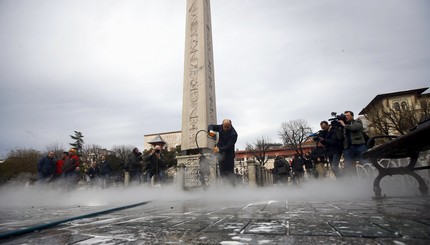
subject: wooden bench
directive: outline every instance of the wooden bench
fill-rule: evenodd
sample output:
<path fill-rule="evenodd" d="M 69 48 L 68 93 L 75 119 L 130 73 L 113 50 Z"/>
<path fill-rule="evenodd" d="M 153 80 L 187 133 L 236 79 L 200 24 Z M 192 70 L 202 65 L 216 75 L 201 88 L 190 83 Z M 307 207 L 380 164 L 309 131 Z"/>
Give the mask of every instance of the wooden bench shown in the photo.
<path fill-rule="evenodd" d="M 430 169 L 430 166 L 419 167 L 415 167 L 420 152 L 430 150 L 430 118 L 421 122 L 409 132 L 405 135 L 399 136 L 388 142 L 369 149 L 362 155 L 364 159 L 369 159 L 378 171 L 378 175 L 374 181 L 373 187 L 376 197 L 381 197 L 381 193 L 380 182 L 383 177 L 387 175 L 402 175 L 406 174 L 415 178 L 418 182 L 420 191 L 422 195 L 427 195 L 429 189 L 422 177 L 415 172 L 415 170 Z M 403 167 L 396 167 L 386 168 L 380 164 L 379 160 L 384 158 L 389 159 L 409 158 L 409 162 L 407 166 Z M 394 138 L 391 136 L 378 136 L 370 139 L 367 146 L 371 146 L 375 139 L 385 137 Z"/>

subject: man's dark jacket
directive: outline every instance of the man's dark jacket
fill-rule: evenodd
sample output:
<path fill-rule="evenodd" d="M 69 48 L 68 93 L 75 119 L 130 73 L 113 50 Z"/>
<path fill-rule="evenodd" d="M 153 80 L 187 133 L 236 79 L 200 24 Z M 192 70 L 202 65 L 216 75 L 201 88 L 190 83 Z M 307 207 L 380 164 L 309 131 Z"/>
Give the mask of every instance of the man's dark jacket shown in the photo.
<path fill-rule="evenodd" d="M 160 158 L 157 158 L 155 153 L 149 155 L 145 158 L 145 162 L 147 162 L 147 171 L 153 175 L 157 175 L 161 172 L 164 172 L 166 169 L 166 164 L 164 158 L 164 157 L 160 152 Z"/>
<path fill-rule="evenodd" d="M 320 142 L 325 146 L 327 156 L 332 156 L 336 154 L 341 154 L 343 150 L 343 133 L 341 128 L 333 127 L 326 132 L 324 136 L 324 140 Z"/>
<path fill-rule="evenodd" d="M 127 160 L 128 170 L 130 172 L 141 172 L 142 170 L 142 166 L 139 159 L 140 155 L 134 152 L 131 152 L 128 156 Z"/>
<path fill-rule="evenodd" d="M 227 131 L 224 131 L 222 125 L 209 125 L 207 130 L 212 130 L 218 132 L 219 134 L 219 139 L 217 145 L 217 146 L 222 157 L 221 162 L 222 165 L 223 163 L 223 169 L 228 170 L 232 173 L 232 172 L 234 168 L 235 148 L 235 144 L 239 135 L 237 133 L 233 126 L 231 126 L 231 129 Z"/>
<path fill-rule="evenodd" d="M 54 159 L 47 156 L 44 156 L 38 163 L 37 168 L 40 175 L 44 177 L 47 177 L 54 174 L 56 163 Z"/>
<path fill-rule="evenodd" d="M 109 162 L 106 160 L 105 160 L 100 163 L 100 175 L 104 176 L 105 175 L 110 175 L 111 169 Z"/>

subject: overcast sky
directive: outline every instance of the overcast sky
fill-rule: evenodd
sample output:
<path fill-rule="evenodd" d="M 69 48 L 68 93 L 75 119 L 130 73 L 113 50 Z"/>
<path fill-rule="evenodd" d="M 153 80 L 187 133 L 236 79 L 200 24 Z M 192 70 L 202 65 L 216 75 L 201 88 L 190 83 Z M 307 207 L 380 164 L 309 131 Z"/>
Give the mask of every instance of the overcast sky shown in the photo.
<path fill-rule="evenodd" d="M 74 130 L 83 132 L 85 144 L 96 144 L 109 149 L 114 145 L 132 145 L 143 149 L 144 135 L 181 130 L 182 91 L 184 63 L 186 0 L 0 0 L 0 157 L 16 147 L 44 150 L 46 145 L 56 143 L 68 148 Z M 215 79 L 218 120 L 230 117 L 239 135 L 237 148 L 244 149 L 245 145 L 262 136 L 280 142 L 278 131 L 282 122 L 299 119 L 305 119 L 315 131 L 319 129 L 319 121 L 329 119 L 331 111 L 340 112 L 351 110 L 357 114 L 378 94 L 430 86 L 430 0 L 211 0 Z"/>

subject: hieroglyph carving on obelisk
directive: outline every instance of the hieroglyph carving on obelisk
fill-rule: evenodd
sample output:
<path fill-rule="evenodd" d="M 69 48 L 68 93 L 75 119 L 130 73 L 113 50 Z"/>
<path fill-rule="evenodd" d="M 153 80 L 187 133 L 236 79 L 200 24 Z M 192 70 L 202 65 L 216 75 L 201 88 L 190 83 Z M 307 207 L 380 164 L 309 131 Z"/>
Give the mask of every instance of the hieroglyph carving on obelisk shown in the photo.
<path fill-rule="evenodd" d="M 181 149 L 184 151 L 197 149 L 195 138 L 198 131 L 203 129 L 207 129 L 208 124 L 215 124 L 217 120 L 216 115 L 215 85 L 214 80 L 213 50 L 212 43 L 212 35 L 210 5 L 210 0 L 187 0 L 186 34 L 183 97 L 182 126 Z M 208 139 L 204 134 L 199 134 L 198 141 L 199 148 L 213 148 L 213 141 Z"/>

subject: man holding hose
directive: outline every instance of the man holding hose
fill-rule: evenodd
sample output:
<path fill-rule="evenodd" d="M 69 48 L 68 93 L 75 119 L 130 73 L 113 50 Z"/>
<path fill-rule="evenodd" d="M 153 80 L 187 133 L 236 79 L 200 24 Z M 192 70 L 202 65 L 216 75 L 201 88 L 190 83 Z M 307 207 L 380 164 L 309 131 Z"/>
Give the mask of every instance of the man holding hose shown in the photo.
<path fill-rule="evenodd" d="M 215 131 L 219 133 L 219 139 L 217 145 L 213 148 L 214 153 L 219 153 L 219 164 L 220 174 L 222 178 L 227 178 L 233 180 L 234 174 L 235 145 L 238 135 L 236 131 L 232 125 L 231 119 L 224 119 L 221 125 L 208 125 L 208 131 Z"/>

